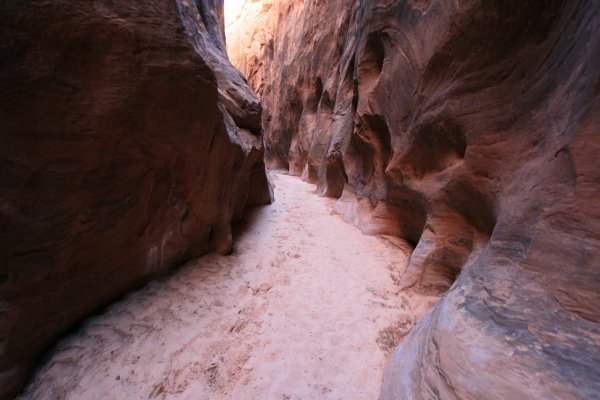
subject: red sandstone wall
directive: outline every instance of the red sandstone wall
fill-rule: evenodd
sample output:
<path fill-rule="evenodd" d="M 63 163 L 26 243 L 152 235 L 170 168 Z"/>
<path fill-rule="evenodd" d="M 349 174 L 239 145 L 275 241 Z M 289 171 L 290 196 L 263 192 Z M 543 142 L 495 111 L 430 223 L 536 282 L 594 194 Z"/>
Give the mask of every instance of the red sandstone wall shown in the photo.
<path fill-rule="evenodd" d="M 18 391 L 40 352 L 74 323 L 126 291 L 194 257 L 210 251 L 227 252 L 231 245 L 230 225 L 247 205 L 271 201 L 264 168 L 260 120 L 261 106 L 239 73 L 225 60 L 220 4 L 215 1 L 188 2 L 184 1 L 35 1 L 4 1 L 0 7 L 2 39 L 0 49 L 0 351 L 0 398 L 6 398 Z"/>

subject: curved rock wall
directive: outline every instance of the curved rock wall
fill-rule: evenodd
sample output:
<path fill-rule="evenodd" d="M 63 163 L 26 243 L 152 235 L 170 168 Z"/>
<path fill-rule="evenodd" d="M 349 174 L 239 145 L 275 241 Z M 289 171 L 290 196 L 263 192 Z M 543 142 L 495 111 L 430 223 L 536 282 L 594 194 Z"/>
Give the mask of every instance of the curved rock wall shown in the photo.
<path fill-rule="evenodd" d="M 381 398 L 505 399 L 510 398 L 595 398 L 600 396 L 600 209 L 596 206 L 600 195 L 600 113 L 600 4 L 587 1 L 493 1 L 389 0 L 340 2 L 304 1 L 265 1 L 260 9 L 250 0 L 246 5 L 250 17 L 244 40 L 229 41 L 233 63 L 239 66 L 263 99 L 267 160 L 317 184 L 321 194 L 339 198 L 338 211 L 366 232 L 393 234 L 409 240 L 416 246 L 401 285 L 445 296 L 394 352 L 385 377 Z"/>
<path fill-rule="evenodd" d="M 260 121 L 261 105 L 238 71 L 228 63 L 224 50 L 221 2 L 216 0 L 138 1 L 37 0 L 24 2 L 9 0 L 0 4 L 0 122 L 0 324 L 0 398 L 7 398 L 18 391 L 40 352 L 74 323 L 133 287 L 188 260 L 210 251 L 228 252 L 231 245 L 230 221 L 240 217 L 246 205 L 271 201 L 264 167 Z"/>

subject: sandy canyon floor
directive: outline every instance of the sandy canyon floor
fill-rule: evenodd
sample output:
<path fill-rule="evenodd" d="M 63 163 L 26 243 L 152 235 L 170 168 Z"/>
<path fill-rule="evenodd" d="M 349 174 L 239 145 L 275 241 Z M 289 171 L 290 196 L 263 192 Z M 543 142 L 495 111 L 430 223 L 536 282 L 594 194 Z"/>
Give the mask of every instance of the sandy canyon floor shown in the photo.
<path fill-rule="evenodd" d="M 87 319 L 79 331 L 62 341 L 31 382 L 21 399 L 373 399 L 378 397 L 384 366 L 390 351 L 429 308 L 436 299 L 399 291 L 397 284 L 407 261 L 406 252 L 383 237 L 366 236 L 332 212 L 333 201 L 313 194 L 314 186 L 282 173 L 274 173 L 276 203 L 251 211 L 236 240 L 235 251 L 231 256 L 207 256 L 189 263 L 172 276 L 151 283 L 108 308 L 104 314 Z"/>

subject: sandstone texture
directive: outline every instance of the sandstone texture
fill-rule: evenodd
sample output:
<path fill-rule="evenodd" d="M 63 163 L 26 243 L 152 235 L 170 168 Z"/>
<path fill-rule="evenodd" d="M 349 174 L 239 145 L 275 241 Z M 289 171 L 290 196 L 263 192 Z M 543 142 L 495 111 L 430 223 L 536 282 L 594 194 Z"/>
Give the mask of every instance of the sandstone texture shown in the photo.
<path fill-rule="evenodd" d="M 32 366 L 45 347 L 81 319 L 126 291 L 196 256 L 211 251 L 227 253 L 231 246 L 231 221 L 239 218 L 247 205 L 269 202 L 272 198 L 263 163 L 260 103 L 239 72 L 226 61 L 221 2 L 217 0 L 90 1 L 84 0 L 27 1 L 7 0 L 0 5 L 0 125 L 0 398 L 9 398 L 21 388 Z"/>
<path fill-rule="evenodd" d="M 481 0 L 273 1 L 247 1 L 239 18 L 228 26 L 228 54 L 262 98 L 267 164 L 288 167 L 290 172 L 316 184 L 320 194 L 338 198 L 337 210 L 365 232 L 400 236 L 415 247 L 401 285 L 444 297 L 392 354 L 381 391 L 381 399 L 587 399 L 600 397 L 600 166 L 600 3 L 588 1 L 485 1 Z"/>

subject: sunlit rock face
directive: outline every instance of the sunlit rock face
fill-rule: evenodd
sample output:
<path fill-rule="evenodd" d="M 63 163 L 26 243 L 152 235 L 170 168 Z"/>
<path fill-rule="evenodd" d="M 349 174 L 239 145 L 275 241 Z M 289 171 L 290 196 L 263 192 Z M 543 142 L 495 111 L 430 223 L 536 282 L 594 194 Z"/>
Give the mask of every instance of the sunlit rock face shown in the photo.
<path fill-rule="evenodd" d="M 444 295 L 441 301 L 398 347 L 389 362 L 381 396 L 385 399 L 414 399 L 600 398 L 600 208 L 596 206 L 600 195 L 600 113 L 600 29 L 600 3 L 585 1 L 527 2 L 519 1 L 305 1 L 247 1 L 243 19 L 227 27 L 230 56 L 262 98 L 267 161 L 316 184 L 320 194 L 339 198 L 337 210 L 366 232 L 398 235 L 416 246 L 401 285 Z"/>
<path fill-rule="evenodd" d="M 219 0 L 183 1 L 8 1 L 0 5 L 2 36 L 0 76 L 0 163 L 2 172 L 0 176 L 0 398 L 9 398 L 20 388 L 40 351 L 71 325 L 129 289 L 189 259 L 210 251 L 227 252 L 231 245 L 230 225 L 248 205 L 271 201 L 264 169 L 259 102 L 240 74 L 226 61 L 221 6 Z"/>

